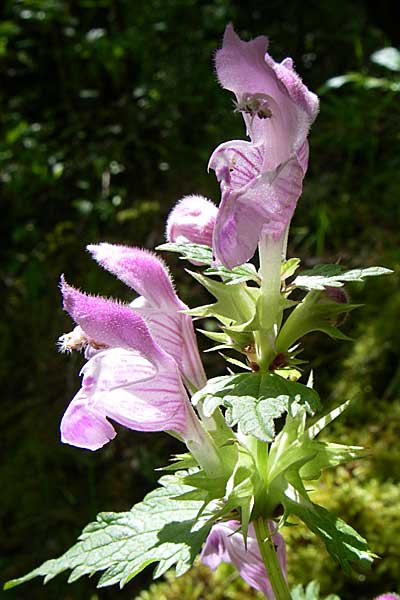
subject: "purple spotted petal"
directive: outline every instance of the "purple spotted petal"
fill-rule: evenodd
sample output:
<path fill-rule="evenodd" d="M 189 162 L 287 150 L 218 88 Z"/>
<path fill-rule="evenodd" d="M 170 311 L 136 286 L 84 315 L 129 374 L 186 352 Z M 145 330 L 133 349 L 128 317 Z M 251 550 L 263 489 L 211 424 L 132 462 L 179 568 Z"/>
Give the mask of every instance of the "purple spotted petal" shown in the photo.
<path fill-rule="evenodd" d="M 266 52 L 269 40 L 263 35 L 249 42 L 242 41 L 235 33 L 232 26 L 228 25 L 225 32 L 223 46 L 216 54 L 216 65 L 219 81 L 223 87 L 235 93 L 239 110 L 241 110 L 252 142 L 265 145 L 266 157 L 266 170 L 272 170 L 285 161 L 300 149 L 306 139 L 310 127 L 318 112 L 319 104 L 317 96 L 308 90 L 294 70 L 292 60 L 288 58 L 277 64 Z M 263 118 L 245 111 L 246 98 L 262 97 L 272 113 L 269 117 Z"/>
<path fill-rule="evenodd" d="M 87 249 L 101 266 L 115 275 L 122 281 L 132 288 L 140 295 L 147 299 L 152 305 L 161 309 L 168 309 L 179 310 L 186 307 L 179 299 L 176 294 L 167 268 L 163 261 L 149 251 L 134 247 L 103 243 L 96 245 L 88 245 Z"/>
<path fill-rule="evenodd" d="M 222 562 L 232 563 L 239 572 L 240 576 L 252 587 L 264 593 L 266 597 L 271 599 L 275 597 L 259 550 L 254 528 L 250 524 L 246 548 L 242 534 L 238 531 L 240 524 L 237 520 L 223 523 L 219 523 L 213 526 L 204 546 L 201 555 L 202 562 L 214 570 Z M 272 537 L 277 549 L 278 559 L 285 574 L 286 572 L 286 557 L 284 541 L 281 534 L 277 533 Z"/>
<path fill-rule="evenodd" d="M 62 276 L 61 283 L 61 291 L 63 296 L 64 308 L 77 324 L 81 326 L 85 333 L 97 343 L 113 347 L 119 347 L 138 351 L 151 360 L 160 359 L 162 352 L 154 342 L 142 317 L 134 312 L 130 307 L 104 298 L 87 295 L 67 284 Z"/>
<path fill-rule="evenodd" d="M 183 198 L 178 202 L 170 213 L 168 217 L 166 229 L 166 237 L 169 242 L 203 244 L 211 247 L 214 225 L 218 212 L 218 208 L 209 200 L 203 196 L 195 195 L 190 195 Z"/>

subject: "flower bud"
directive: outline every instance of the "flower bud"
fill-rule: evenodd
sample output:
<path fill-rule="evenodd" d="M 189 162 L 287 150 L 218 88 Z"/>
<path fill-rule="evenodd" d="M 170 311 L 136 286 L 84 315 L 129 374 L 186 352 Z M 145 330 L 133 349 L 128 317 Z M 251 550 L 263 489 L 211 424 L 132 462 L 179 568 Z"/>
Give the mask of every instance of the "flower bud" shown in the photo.
<path fill-rule="evenodd" d="M 218 213 L 218 209 L 211 201 L 204 197 L 199 195 L 190 195 L 182 198 L 175 206 L 169 215 L 166 228 L 166 237 L 169 242 L 203 244 L 208 246 L 212 246 L 212 240 L 215 221 Z"/>

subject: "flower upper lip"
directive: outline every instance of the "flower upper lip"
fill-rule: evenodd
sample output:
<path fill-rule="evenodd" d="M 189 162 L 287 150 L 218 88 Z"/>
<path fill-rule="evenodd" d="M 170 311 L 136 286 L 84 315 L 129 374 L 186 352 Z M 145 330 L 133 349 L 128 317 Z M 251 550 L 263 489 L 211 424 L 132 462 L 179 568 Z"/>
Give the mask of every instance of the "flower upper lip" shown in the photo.
<path fill-rule="evenodd" d="M 237 140 L 223 143 L 215 149 L 211 156 L 208 167 L 214 170 L 221 186 L 222 198 L 214 229 L 213 248 L 216 257 L 226 268 L 232 268 L 251 259 L 255 252 L 261 233 L 282 237 L 289 224 L 302 190 L 302 181 L 308 166 L 308 131 L 317 114 L 319 104 L 317 96 L 308 90 L 294 70 L 292 60 L 288 58 L 277 64 L 267 52 L 268 38 L 261 36 L 249 42 L 241 41 L 230 24 L 226 29 L 222 48 L 216 53 L 216 66 L 218 78 L 222 86 L 234 93 L 251 141 Z"/>

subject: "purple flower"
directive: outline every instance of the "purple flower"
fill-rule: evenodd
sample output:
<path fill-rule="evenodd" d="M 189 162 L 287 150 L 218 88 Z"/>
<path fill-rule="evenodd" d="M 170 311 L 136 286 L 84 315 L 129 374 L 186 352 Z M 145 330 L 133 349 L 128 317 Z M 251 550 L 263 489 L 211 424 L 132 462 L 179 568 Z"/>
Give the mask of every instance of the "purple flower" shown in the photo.
<path fill-rule="evenodd" d="M 166 237 L 169 242 L 203 244 L 208 246 L 212 246 L 212 240 L 215 221 L 218 213 L 218 209 L 211 201 L 204 197 L 199 195 L 188 195 L 179 200 L 169 215 L 166 228 Z"/>
<path fill-rule="evenodd" d="M 216 54 L 216 67 L 219 80 L 223 87 L 234 92 L 237 100 L 237 110 L 242 113 L 251 142 L 237 140 L 221 144 L 212 154 L 209 163 L 221 184 L 222 198 L 214 230 L 213 245 L 215 255 L 228 269 L 243 263 L 252 257 L 262 234 L 271 235 L 275 240 L 284 235 L 302 191 L 302 183 L 308 164 L 308 131 L 317 114 L 319 105 L 317 96 L 308 90 L 294 70 L 292 60 L 288 57 L 281 63 L 277 63 L 265 52 L 268 44 L 267 37 L 261 36 L 249 42 L 241 41 L 230 24 L 225 31 L 223 46 Z"/>
<path fill-rule="evenodd" d="M 240 532 L 240 523 L 236 521 L 220 522 L 213 526 L 204 546 L 200 557 L 203 563 L 215 570 L 221 562 L 232 563 L 236 568 L 243 579 L 252 587 L 262 592 L 269 598 L 275 598 L 272 589 L 259 549 L 253 525 L 249 527 L 246 549 L 243 536 Z M 273 537 L 273 541 L 277 548 L 278 559 L 284 572 L 286 573 L 286 555 L 283 537 L 277 532 Z"/>
<path fill-rule="evenodd" d="M 98 263 L 136 291 L 140 296 L 130 304 L 135 312 L 144 318 L 152 336 L 163 350 L 174 358 L 188 384 L 196 388 L 202 388 L 206 382 L 206 378 L 200 357 L 191 318 L 180 311 L 189 308 L 178 297 L 174 289 L 172 281 L 165 264 L 153 254 L 145 250 L 133 247 L 102 243 L 97 245 L 90 245 L 86 247 Z"/>
<path fill-rule="evenodd" d="M 375 598 L 374 600 L 400 600 L 400 596 L 396 595 L 398 594 L 390 593 L 386 593 Z"/>
<path fill-rule="evenodd" d="M 107 419 L 110 418 L 127 427 L 139 431 L 157 431 L 174 430 L 184 439 L 195 439 L 197 423 L 174 359 L 161 349 L 151 335 L 143 318 L 128 306 L 99 297 L 89 296 L 70 286 L 62 279 L 61 289 L 63 296 L 65 309 L 93 343 L 104 348 L 91 357 L 82 370 L 83 379 L 81 388 L 68 407 L 62 419 L 61 426 L 62 442 L 96 451 L 114 437 L 117 433 Z"/>

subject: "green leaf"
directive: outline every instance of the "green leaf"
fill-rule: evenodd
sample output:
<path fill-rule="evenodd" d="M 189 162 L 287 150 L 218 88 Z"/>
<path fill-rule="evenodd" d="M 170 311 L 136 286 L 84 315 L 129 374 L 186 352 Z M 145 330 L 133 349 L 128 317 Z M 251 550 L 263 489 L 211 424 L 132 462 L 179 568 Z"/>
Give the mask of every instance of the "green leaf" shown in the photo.
<path fill-rule="evenodd" d="M 211 267 L 205 270 L 204 274 L 211 276 L 212 275 L 217 275 L 221 277 L 227 285 L 230 285 L 242 282 L 253 281 L 260 284 L 260 278 L 254 265 L 250 263 L 247 263 L 240 266 L 235 267 L 231 270 L 221 265 Z"/>
<path fill-rule="evenodd" d="M 255 313 L 255 302 L 253 288 L 248 288 L 245 284 L 235 282 L 235 285 L 229 286 L 221 282 L 217 281 L 198 273 L 193 272 L 188 270 L 187 272 L 192 276 L 208 291 L 218 300 L 215 304 L 203 306 L 185 311 L 186 314 L 199 317 L 214 316 L 218 318 L 222 317 L 222 321 L 226 324 L 234 322 L 237 323 L 246 323 L 252 319 Z"/>
<path fill-rule="evenodd" d="M 77 543 L 59 558 L 47 561 L 27 575 L 10 581 L 5 586 L 6 590 L 38 576 L 43 576 L 45 583 L 66 570 L 71 570 L 69 583 L 85 575 L 92 575 L 98 571 L 105 571 L 99 581 L 98 588 L 119 583 L 120 588 L 151 563 L 159 562 L 154 577 L 158 577 L 175 564 L 177 577 L 189 569 L 200 549 L 203 542 L 209 531 L 210 525 L 201 526 L 194 531 L 198 514 L 203 505 L 203 501 L 182 500 L 175 497 L 192 489 L 177 482 L 176 477 L 167 475 L 160 479 L 161 487 L 148 494 L 142 502 L 134 506 L 130 511 L 119 513 L 100 513 L 95 521 L 86 526 Z"/>
<path fill-rule="evenodd" d="M 220 512 L 221 517 L 233 510 L 240 510 L 241 516 L 241 528 L 246 544 L 249 523 L 254 505 L 254 498 L 256 489 L 258 482 L 258 475 L 252 455 L 242 446 L 238 444 L 238 459 L 231 476 L 227 482 L 224 500 L 224 505 Z"/>
<path fill-rule="evenodd" d="M 304 405 L 309 413 L 313 414 L 320 406 L 318 394 L 313 390 L 302 384 L 287 380 L 275 374 L 246 373 L 232 376 L 220 377 L 210 380 L 207 385 L 193 396 L 192 402 L 203 401 L 203 409 L 208 413 L 220 405 L 226 406 L 227 410 L 225 415 L 227 423 L 230 427 L 239 424 L 244 434 L 251 434 L 263 441 L 270 442 L 275 436 L 274 420 L 288 411 L 296 412 L 297 406 Z"/>
<path fill-rule="evenodd" d="M 187 260 L 204 265 L 211 265 L 213 261 L 212 249 L 205 245 L 197 244 L 175 243 L 166 243 L 156 247 L 156 250 L 164 251 L 168 251 L 181 254 L 181 260 Z"/>
<path fill-rule="evenodd" d="M 357 446 L 352 446 L 330 443 L 313 441 L 310 445 L 312 449 L 316 451 L 315 456 L 301 467 L 299 471 L 300 475 L 303 480 L 314 480 L 319 478 L 323 469 L 331 468 L 350 461 L 365 457 L 367 453 L 364 448 Z"/>
<path fill-rule="evenodd" d="M 308 527 L 312 531 L 322 539 L 325 544 L 328 551 L 334 559 L 338 561 L 346 574 L 351 574 L 351 563 L 355 563 L 359 566 L 364 567 L 370 566 L 373 561 L 374 556 L 370 551 L 366 540 L 349 525 L 322 507 L 311 502 L 308 498 L 298 493 L 290 484 L 285 493 L 285 497 L 283 503 L 287 514 L 297 515 Z"/>
<path fill-rule="evenodd" d="M 173 455 L 170 460 L 171 464 L 167 465 L 167 466 L 155 469 L 161 471 L 170 471 L 175 472 L 179 470 L 180 471 L 199 467 L 198 466 L 198 463 L 193 457 L 191 453 L 187 452 L 187 453 Z"/>
<path fill-rule="evenodd" d="M 212 265 L 213 261 L 213 257 L 212 248 L 201 244 L 179 243 L 166 243 L 157 247 L 156 250 L 173 252 L 181 255 L 181 259 L 186 260 L 203 265 L 211 265 L 203 272 L 207 275 L 212 276 L 220 276 L 228 286 L 234 284 L 247 281 L 253 281 L 259 284 L 260 278 L 254 265 L 250 263 L 248 263 L 229 269 L 221 265 Z"/>
<path fill-rule="evenodd" d="M 290 277 L 295 273 L 299 266 L 301 262 L 299 258 L 292 258 L 283 262 L 281 266 L 281 280 L 284 280 Z"/>
<path fill-rule="evenodd" d="M 343 75 L 337 76 L 330 79 L 318 90 L 319 94 L 325 93 L 331 89 L 337 89 L 348 83 L 352 83 L 359 87 L 367 90 L 374 89 L 378 89 L 389 90 L 393 92 L 400 92 L 400 82 L 385 78 L 380 78 L 368 76 L 358 72 L 350 72 Z"/>
<path fill-rule="evenodd" d="M 363 281 L 365 277 L 385 275 L 394 272 L 389 269 L 380 266 L 366 268 L 354 269 L 346 271 L 342 266 L 333 264 L 324 264 L 317 266 L 310 270 L 303 271 L 301 275 L 297 276 L 293 283 L 297 287 L 307 290 L 322 290 L 326 287 L 342 287 L 345 281 Z"/>
<path fill-rule="evenodd" d="M 313 331 L 320 331 L 335 339 L 352 340 L 338 329 L 334 324 L 340 314 L 351 311 L 363 305 L 344 303 L 320 303 L 316 302 L 321 293 L 314 290 L 308 293 L 300 304 L 294 309 L 285 322 L 278 335 L 276 343 L 276 349 L 278 353 L 285 352 L 298 340 L 305 335 Z M 314 295 L 314 299 L 310 298 Z"/>
<path fill-rule="evenodd" d="M 268 479 L 270 483 L 278 477 L 285 474 L 290 470 L 293 475 L 294 470 L 301 474 L 301 479 L 317 479 L 323 469 L 332 467 L 365 456 L 365 450 L 360 447 L 331 444 L 314 440 L 317 435 L 331 422 L 339 416 L 348 406 L 350 402 L 346 402 L 335 408 L 310 426 L 306 428 L 306 412 L 304 406 L 299 406 L 297 413 L 288 415 L 283 429 L 276 437 L 270 447 L 268 462 Z"/>
<path fill-rule="evenodd" d="M 340 598 L 336 595 L 331 594 L 323 599 L 321 599 L 320 594 L 320 586 L 318 582 L 312 580 L 305 589 L 301 584 L 294 586 L 291 590 L 291 600 L 340 600 Z"/>
<path fill-rule="evenodd" d="M 288 409 L 289 397 L 284 395 L 272 398 L 259 399 L 249 396 L 232 397 L 228 396 L 224 399 L 224 403 L 227 408 L 226 419 L 228 426 L 232 427 L 238 424 L 245 435 L 250 434 L 260 440 L 267 442 L 272 441 L 275 435 L 275 431 L 274 420 L 284 414 Z"/>

